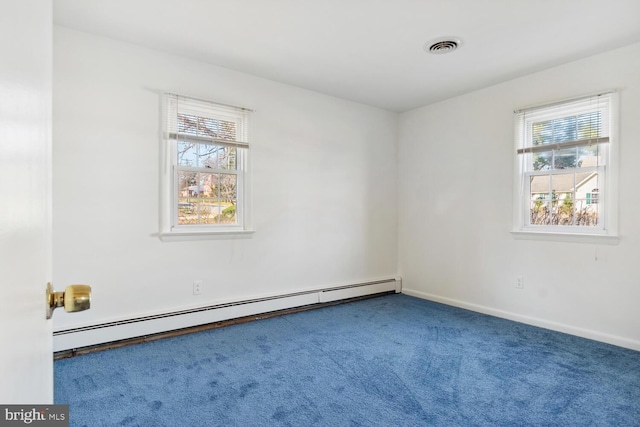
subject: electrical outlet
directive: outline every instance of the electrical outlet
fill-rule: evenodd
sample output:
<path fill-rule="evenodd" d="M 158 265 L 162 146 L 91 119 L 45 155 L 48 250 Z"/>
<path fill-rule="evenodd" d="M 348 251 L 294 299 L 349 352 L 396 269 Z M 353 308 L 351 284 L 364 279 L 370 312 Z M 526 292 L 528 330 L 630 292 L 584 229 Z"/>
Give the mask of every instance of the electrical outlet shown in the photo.
<path fill-rule="evenodd" d="M 197 281 L 193 281 L 193 295 L 199 295 L 201 294 L 202 282 L 201 280 L 195 280 Z"/>
<path fill-rule="evenodd" d="M 523 289 L 524 287 L 524 277 L 522 276 L 516 276 L 515 283 L 515 287 L 518 289 Z"/>

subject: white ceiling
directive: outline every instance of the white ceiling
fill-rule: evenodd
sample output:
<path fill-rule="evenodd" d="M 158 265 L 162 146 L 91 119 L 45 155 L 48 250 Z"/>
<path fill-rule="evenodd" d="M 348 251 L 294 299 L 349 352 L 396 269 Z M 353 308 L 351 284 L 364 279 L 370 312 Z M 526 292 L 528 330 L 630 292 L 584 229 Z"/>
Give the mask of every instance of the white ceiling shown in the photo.
<path fill-rule="evenodd" d="M 566 62 L 640 41 L 640 0 L 54 0 L 54 23 L 60 25 L 181 55 L 299 87 L 395 111 L 407 110 Z M 448 55 L 427 54 L 423 49 L 424 43 L 441 36 L 456 36 L 463 40 L 463 47 Z"/>

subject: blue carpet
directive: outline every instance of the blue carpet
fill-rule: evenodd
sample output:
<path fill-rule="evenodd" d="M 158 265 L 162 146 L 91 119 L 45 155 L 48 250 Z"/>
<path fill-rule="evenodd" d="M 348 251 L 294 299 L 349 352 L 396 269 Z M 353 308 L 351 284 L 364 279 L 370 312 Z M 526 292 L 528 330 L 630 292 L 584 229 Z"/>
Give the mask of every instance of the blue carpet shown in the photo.
<path fill-rule="evenodd" d="M 71 426 L 481 426 L 640 426 L 640 352 L 562 334 L 402 295 L 392 295 L 238 325 L 55 361 L 55 403 L 70 405 Z"/>

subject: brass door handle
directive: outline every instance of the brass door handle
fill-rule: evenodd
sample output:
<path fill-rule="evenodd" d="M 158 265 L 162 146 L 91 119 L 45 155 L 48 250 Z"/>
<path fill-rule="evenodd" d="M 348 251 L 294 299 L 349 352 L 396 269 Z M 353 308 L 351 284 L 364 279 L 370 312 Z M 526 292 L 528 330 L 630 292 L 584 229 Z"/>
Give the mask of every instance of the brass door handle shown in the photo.
<path fill-rule="evenodd" d="M 46 314 L 46 319 L 51 319 L 54 310 L 58 307 L 64 307 L 66 312 L 74 312 L 86 310 L 90 308 L 91 300 L 91 287 L 87 285 L 77 284 L 67 286 L 63 292 L 56 292 L 54 291 L 51 283 L 47 283 L 46 300 L 47 305 Z"/>

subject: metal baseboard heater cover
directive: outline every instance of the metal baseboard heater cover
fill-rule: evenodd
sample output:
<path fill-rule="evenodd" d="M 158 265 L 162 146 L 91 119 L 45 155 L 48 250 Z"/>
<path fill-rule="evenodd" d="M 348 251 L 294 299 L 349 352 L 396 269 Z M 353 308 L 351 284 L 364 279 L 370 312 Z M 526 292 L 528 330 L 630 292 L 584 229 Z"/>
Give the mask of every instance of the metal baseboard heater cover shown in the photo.
<path fill-rule="evenodd" d="M 316 290 L 285 294 L 226 303 L 118 321 L 56 331 L 53 334 L 54 352 L 75 349 L 175 330 L 281 310 L 336 301 L 380 293 L 393 292 L 400 293 L 402 289 L 401 278 L 395 278 Z"/>

